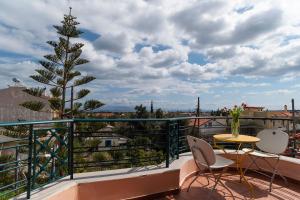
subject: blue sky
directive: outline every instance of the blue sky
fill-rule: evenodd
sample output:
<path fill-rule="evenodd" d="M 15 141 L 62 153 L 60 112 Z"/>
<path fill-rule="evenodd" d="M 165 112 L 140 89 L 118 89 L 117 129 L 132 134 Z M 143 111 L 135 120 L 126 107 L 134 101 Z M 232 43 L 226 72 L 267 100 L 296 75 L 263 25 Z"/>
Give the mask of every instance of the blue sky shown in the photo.
<path fill-rule="evenodd" d="M 299 13 L 300 2 L 296 0 L 238 0 L 234 1 L 220 0 L 164 0 L 94 1 L 83 0 L 63 1 L 58 0 L 48 1 L 38 0 L 34 1 L 15 0 L 13 1 L 0 1 L 0 89 L 12 83 L 12 78 L 16 77 L 29 87 L 36 84 L 28 76 L 34 74 L 34 69 L 39 68 L 38 61 L 53 50 L 45 42 L 49 40 L 57 40 L 57 35 L 52 25 L 59 24 L 64 14 L 68 12 L 68 7 L 73 6 L 72 12 L 80 23 L 79 28 L 84 31 L 81 38 L 72 41 L 85 43 L 83 56 L 91 62 L 79 68 L 84 74 L 92 74 L 98 78 L 87 86 L 92 92 L 89 98 L 96 98 L 107 104 L 126 105 L 133 106 L 139 104 L 149 105 L 152 99 L 156 108 L 181 110 L 194 108 L 199 95 L 202 108 L 213 109 L 232 106 L 243 102 L 255 106 L 263 106 L 269 109 L 281 109 L 286 104 L 290 107 L 291 98 L 295 98 L 296 106 L 300 98 L 298 90 L 300 86 L 300 18 Z"/>

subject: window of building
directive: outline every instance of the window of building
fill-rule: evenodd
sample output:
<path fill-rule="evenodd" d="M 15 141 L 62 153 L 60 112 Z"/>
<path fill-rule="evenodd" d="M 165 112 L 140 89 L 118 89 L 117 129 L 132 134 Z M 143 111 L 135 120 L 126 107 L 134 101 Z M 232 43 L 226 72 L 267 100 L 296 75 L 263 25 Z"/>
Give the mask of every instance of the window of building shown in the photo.
<path fill-rule="evenodd" d="M 105 147 L 111 147 L 112 145 L 112 141 L 110 140 L 105 140 Z"/>

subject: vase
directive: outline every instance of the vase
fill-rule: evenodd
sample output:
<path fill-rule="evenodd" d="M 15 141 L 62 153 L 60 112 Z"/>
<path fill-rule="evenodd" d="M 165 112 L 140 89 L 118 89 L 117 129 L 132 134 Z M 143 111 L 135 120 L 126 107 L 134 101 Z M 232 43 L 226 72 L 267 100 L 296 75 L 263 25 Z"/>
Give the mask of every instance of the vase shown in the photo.
<path fill-rule="evenodd" d="M 233 137 L 238 137 L 239 135 L 240 124 L 239 119 L 235 120 L 232 120 L 231 125 L 231 132 Z"/>

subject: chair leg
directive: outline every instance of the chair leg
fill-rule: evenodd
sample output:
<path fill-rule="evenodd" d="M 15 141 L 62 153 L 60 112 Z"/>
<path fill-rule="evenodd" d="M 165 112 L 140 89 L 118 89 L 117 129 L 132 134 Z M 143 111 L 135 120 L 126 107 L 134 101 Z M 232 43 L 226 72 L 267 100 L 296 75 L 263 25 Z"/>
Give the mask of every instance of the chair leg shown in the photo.
<path fill-rule="evenodd" d="M 273 168 L 273 170 L 275 173 L 274 177 L 277 175 L 279 175 L 284 181 L 287 186 L 288 182 L 286 178 L 278 171 L 278 167 L 280 159 L 280 157 L 278 157 L 274 168 L 265 158 L 264 161 L 270 166 L 268 167 Z M 273 177 L 273 174 L 272 175 Z"/>
<path fill-rule="evenodd" d="M 222 175 L 227 171 L 227 167 L 225 167 L 217 177 L 211 170 L 211 172 L 215 178 L 216 181 L 213 187 L 212 188 L 210 193 L 207 199 L 210 199 L 211 195 L 215 189 L 218 183 L 219 183 L 230 193 L 233 198 L 234 199 L 235 199 L 233 193 L 231 191 L 221 180 Z"/>
<path fill-rule="evenodd" d="M 253 164 L 254 164 L 258 167 L 256 163 L 256 159 L 251 156 L 248 156 L 251 158 L 251 162 L 244 171 L 245 172 L 243 172 L 245 176 L 246 173 Z M 242 178 L 240 175 L 240 183 Z"/>
<path fill-rule="evenodd" d="M 209 199 L 210 199 L 212 194 L 215 189 L 215 188 L 219 181 L 224 171 L 224 168 L 221 173 L 217 176 L 215 174 L 212 170 L 213 169 L 209 168 L 210 173 L 212 174 L 215 180 L 215 183 L 211 190 L 211 192 L 210 192 L 208 197 L 206 198 Z"/>
<path fill-rule="evenodd" d="M 277 170 L 277 175 L 279 175 L 284 181 L 287 186 L 288 184 L 288 182 L 286 178 L 278 171 Z"/>
<path fill-rule="evenodd" d="M 223 181 L 220 181 L 223 174 L 227 171 L 227 167 L 223 168 L 223 169 L 218 176 L 215 175 L 211 169 L 212 176 L 213 175 L 215 178 L 215 183 L 212 189 L 212 191 L 216 189 L 215 188 L 219 182 L 226 188 L 226 186 L 221 182 Z"/>
<path fill-rule="evenodd" d="M 279 162 L 279 157 L 276 162 L 274 169 L 273 167 L 273 172 L 270 183 L 269 190 L 271 193 L 272 189 L 272 185 L 275 177 L 277 173 L 277 170 Z"/>
<path fill-rule="evenodd" d="M 234 200 L 235 198 L 231 190 L 221 181 L 220 182 L 220 183 L 231 195 L 233 199 Z M 227 169 L 226 167 L 225 172 Z"/>
<path fill-rule="evenodd" d="M 194 178 L 191 183 L 190 183 L 188 187 L 187 192 L 189 192 L 191 185 L 196 181 L 200 174 L 200 172 L 197 172 L 196 176 Z"/>
<path fill-rule="evenodd" d="M 223 170 L 218 176 L 214 185 L 212 189 L 213 192 L 215 189 L 215 188 L 220 180 L 221 177 L 223 173 Z"/>
<path fill-rule="evenodd" d="M 207 185 L 204 186 L 209 186 L 210 182 L 209 179 L 210 177 L 208 175 L 204 174 L 202 174 L 206 177 L 207 181 Z"/>

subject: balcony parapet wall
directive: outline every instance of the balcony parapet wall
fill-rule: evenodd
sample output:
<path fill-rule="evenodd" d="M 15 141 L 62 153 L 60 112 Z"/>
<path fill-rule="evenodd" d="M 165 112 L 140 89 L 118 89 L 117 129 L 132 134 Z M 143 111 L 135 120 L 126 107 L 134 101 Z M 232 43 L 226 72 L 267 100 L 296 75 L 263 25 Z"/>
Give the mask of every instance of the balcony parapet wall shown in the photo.
<path fill-rule="evenodd" d="M 132 168 L 95 172 L 75 174 L 73 180 L 69 180 L 68 177 L 43 187 L 35 191 L 33 191 L 31 199 L 38 200 L 42 199 L 51 200 L 63 200 L 67 199 L 72 200 L 91 199 L 89 200 L 104 199 L 108 200 L 121 199 L 138 199 L 146 197 L 150 195 L 157 195 L 172 192 L 178 192 L 186 179 L 193 175 L 197 169 L 192 156 L 190 152 L 179 155 L 179 159 L 172 162 L 168 168 L 164 168 L 165 164 L 163 162 L 161 165 L 136 168 Z M 279 165 L 279 169 L 283 175 L 290 179 L 300 182 L 300 159 L 282 156 Z M 222 150 L 214 150 L 218 154 L 234 160 L 236 156 L 234 151 L 227 151 L 230 153 L 225 155 Z M 269 172 L 272 170 L 261 160 L 257 160 L 259 164 Z M 243 167 L 249 164 L 250 158 L 245 158 Z M 24 194 L 14 199 L 26 199 Z M 270 162 L 276 161 L 274 159 L 270 158 Z M 234 164 L 232 170 L 236 167 Z"/>

